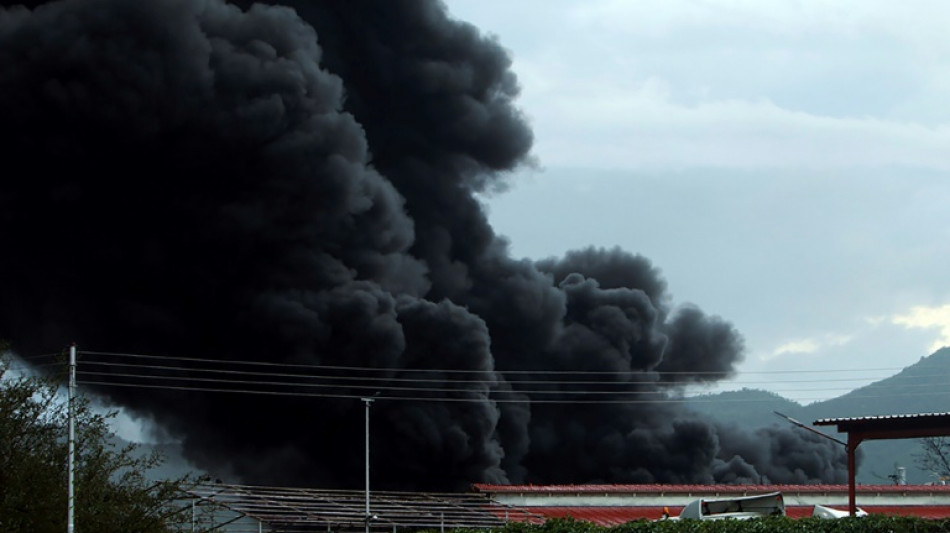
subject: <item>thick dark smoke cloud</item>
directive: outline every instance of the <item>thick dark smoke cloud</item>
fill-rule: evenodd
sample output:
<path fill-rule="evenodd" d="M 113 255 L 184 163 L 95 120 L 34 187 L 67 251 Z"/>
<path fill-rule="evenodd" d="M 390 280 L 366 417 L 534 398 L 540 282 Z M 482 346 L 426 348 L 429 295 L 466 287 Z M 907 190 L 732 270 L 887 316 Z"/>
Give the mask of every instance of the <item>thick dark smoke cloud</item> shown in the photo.
<path fill-rule="evenodd" d="M 714 476 L 726 483 L 763 483 L 804 484 L 819 479 L 826 483 L 848 483 L 847 469 L 842 469 L 843 447 L 838 443 L 815 434 L 803 431 L 788 431 L 780 429 L 776 426 L 760 428 L 749 434 L 733 426 L 719 428 L 721 447 L 720 459 L 714 467 Z M 769 464 L 767 469 L 755 468 L 763 464 Z"/>
<path fill-rule="evenodd" d="M 473 482 L 592 482 L 834 481 L 842 479 L 844 453 L 785 430 L 752 435 L 711 425 L 670 403 L 686 384 L 712 382 L 731 375 L 742 354 L 742 339 L 729 323 L 689 306 L 674 306 L 659 271 L 646 259 L 620 250 L 585 249 L 536 263 L 510 258 L 505 240 L 493 232 L 475 194 L 504 188 L 506 172 L 531 162 L 532 133 L 514 103 L 519 88 L 504 48 L 432 1 L 288 1 L 279 6 L 204 0 L 65 0 L 48 4 L 0 7 L 0 251 L 0 334 L 24 354 L 56 351 L 75 339 L 83 349 L 222 360 L 222 368 L 239 369 L 233 360 L 369 368 L 393 385 L 424 375 L 433 390 L 411 393 L 417 400 L 380 400 L 372 407 L 374 484 L 380 488 L 461 489 Z M 358 488 L 362 481 L 363 404 L 357 400 L 107 388 L 99 393 L 162 422 L 199 465 L 253 482 Z M 383 398 L 391 396 L 379 382 L 356 380 L 342 395 L 370 395 L 373 382 Z M 544 403 L 561 397 L 575 403 Z"/>

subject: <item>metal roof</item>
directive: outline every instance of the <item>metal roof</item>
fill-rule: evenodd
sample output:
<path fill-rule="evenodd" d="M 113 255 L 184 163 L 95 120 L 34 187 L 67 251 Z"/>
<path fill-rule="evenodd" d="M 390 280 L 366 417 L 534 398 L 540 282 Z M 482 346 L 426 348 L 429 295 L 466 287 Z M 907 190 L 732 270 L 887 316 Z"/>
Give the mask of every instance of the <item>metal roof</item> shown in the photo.
<path fill-rule="evenodd" d="M 390 530 L 397 528 L 501 528 L 507 522 L 543 523 L 547 519 L 565 517 L 611 526 L 639 519 L 654 520 L 661 515 L 663 507 L 655 505 L 636 505 L 633 498 L 630 504 L 594 505 L 558 504 L 531 506 L 504 505 L 492 499 L 493 495 L 520 493 L 556 495 L 582 494 L 592 496 L 626 494 L 653 497 L 664 494 L 691 494 L 696 496 L 759 493 L 781 491 L 787 495 L 798 493 L 839 494 L 847 490 L 847 485 L 702 485 L 686 484 L 672 485 L 652 484 L 620 485 L 507 485 L 475 484 L 473 494 L 375 491 L 370 495 L 371 528 Z M 189 498 L 201 505 L 229 510 L 239 517 L 254 519 L 270 530 L 291 531 L 319 531 L 347 529 L 362 530 L 365 526 L 365 492 L 357 490 L 332 490 L 223 484 L 199 485 L 188 492 Z M 950 486 L 897 485 L 861 485 L 858 492 L 879 493 L 933 493 L 950 496 Z M 876 509 L 868 511 L 939 517 L 950 517 L 950 506 L 931 505 L 927 506 L 911 505 Z M 790 516 L 806 516 L 810 510 L 790 502 L 786 506 Z M 676 515 L 682 506 L 670 505 L 669 509 Z"/>
<path fill-rule="evenodd" d="M 901 419 L 927 419 L 935 417 L 950 417 L 950 412 L 942 412 L 940 413 L 926 413 L 904 414 L 879 415 L 855 417 L 827 418 L 816 420 L 813 424 L 820 425 L 832 425 L 844 422 L 882 421 Z"/>
<path fill-rule="evenodd" d="M 937 436 L 950 435 L 950 413 L 938 413 L 902 414 L 840 418 L 830 418 L 815 420 L 814 425 L 837 425 L 837 431 L 848 434 L 849 443 L 855 446 L 862 440 L 879 439 L 919 438 Z"/>
<path fill-rule="evenodd" d="M 356 490 L 331 490 L 222 484 L 199 485 L 186 493 L 205 505 L 223 507 L 245 517 L 251 517 L 272 528 L 284 530 L 313 530 L 317 528 L 363 528 L 366 523 L 365 492 Z M 544 521 L 541 517 L 523 509 L 506 507 L 492 501 L 484 494 L 415 493 L 383 491 L 372 491 L 370 497 L 370 527 L 391 529 L 395 527 L 434 528 L 495 528 L 504 526 L 506 518 L 515 521 Z"/>
<path fill-rule="evenodd" d="M 639 519 L 654 520 L 660 518 L 665 507 L 674 515 L 679 514 L 685 502 L 696 498 L 741 496 L 779 491 L 784 494 L 787 515 L 796 519 L 812 515 L 815 500 L 825 505 L 841 501 L 849 492 L 849 486 L 844 484 L 825 484 L 803 485 L 798 484 L 740 485 L 660 484 L 524 485 L 474 484 L 472 489 L 485 494 L 499 501 L 510 501 L 546 519 L 568 517 L 605 526 L 614 526 Z M 861 485 L 855 489 L 867 499 L 861 507 L 870 513 L 943 518 L 950 518 L 950 505 L 940 505 L 950 498 L 950 485 Z"/>
<path fill-rule="evenodd" d="M 856 475 L 857 465 L 855 454 L 858 447 L 864 440 L 899 439 L 937 437 L 950 435 L 950 413 L 936 413 L 901 414 L 847 418 L 838 418 L 820 419 L 814 422 L 817 425 L 837 425 L 837 431 L 847 434 L 846 450 L 848 462 L 849 484 L 849 512 L 853 517 L 856 511 Z"/>
<path fill-rule="evenodd" d="M 548 519 L 571 517 L 576 520 L 591 522 L 598 525 L 610 527 L 637 520 L 655 520 L 660 518 L 665 510 L 675 517 L 681 512 L 682 506 L 646 506 L 642 507 L 624 506 L 556 506 L 534 507 L 530 510 Z M 861 506 L 864 510 L 872 514 L 900 515 L 934 519 L 950 518 L 950 506 L 940 505 L 888 505 L 886 506 Z M 786 504 L 786 515 L 791 518 L 803 518 L 812 516 L 814 505 L 790 505 Z"/>
<path fill-rule="evenodd" d="M 658 494 L 677 493 L 700 494 L 730 494 L 761 493 L 779 491 L 785 493 L 839 493 L 848 491 L 848 484 L 808 484 L 731 485 L 721 484 L 616 484 L 566 485 L 511 485 L 473 484 L 473 490 L 487 495 L 496 494 L 590 494 Z M 861 485 L 857 487 L 858 492 L 879 493 L 931 492 L 950 493 L 950 485 L 903 485 L 883 484 L 881 485 Z"/>

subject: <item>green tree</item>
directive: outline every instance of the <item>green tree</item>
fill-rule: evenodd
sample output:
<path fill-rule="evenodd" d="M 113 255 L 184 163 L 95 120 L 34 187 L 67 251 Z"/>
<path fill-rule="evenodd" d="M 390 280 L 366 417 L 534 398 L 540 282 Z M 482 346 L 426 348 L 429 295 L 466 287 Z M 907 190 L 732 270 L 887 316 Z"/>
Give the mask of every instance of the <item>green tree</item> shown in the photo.
<path fill-rule="evenodd" d="M 9 360 L 0 357 L 0 531 L 7 533 L 61 533 L 66 530 L 67 512 L 67 406 L 54 382 L 45 379 L 12 374 Z M 87 400 L 81 398 L 74 403 L 76 416 L 75 511 L 75 533 L 163 533 L 176 530 L 175 525 L 188 522 L 187 530 L 191 530 L 189 510 L 176 504 L 184 488 L 192 481 L 190 476 L 158 482 L 149 479 L 147 473 L 161 462 L 161 456 L 136 454 L 134 445 L 118 447 L 106 421 L 110 416 L 95 412 Z"/>
<path fill-rule="evenodd" d="M 950 479 L 950 437 L 928 437 L 921 440 L 921 452 L 915 455 L 915 460 L 918 467 L 923 470 L 934 474 L 938 480 L 946 481 Z"/>

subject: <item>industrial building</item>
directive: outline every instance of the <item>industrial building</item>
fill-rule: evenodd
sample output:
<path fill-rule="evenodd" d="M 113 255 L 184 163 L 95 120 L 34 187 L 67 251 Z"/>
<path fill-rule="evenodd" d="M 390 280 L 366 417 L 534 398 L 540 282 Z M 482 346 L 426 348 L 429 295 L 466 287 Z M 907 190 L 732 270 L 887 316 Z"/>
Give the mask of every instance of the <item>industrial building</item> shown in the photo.
<path fill-rule="evenodd" d="M 722 498 L 753 495 L 779 491 L 784 496 L 787 515 L 796 518 L 810 516 L 815 505 L 831 506 L 843 510 L 848 510 L 848 485 L 678 485 L 656 484 L 624 485 L 505 485 L 475 484 L 472 489 L 498 504 L 495 509 L 517 509 L 523 512 L 516 515 L 527 520 L 537 520 L 537 515 L 546 518 L 570 517 L 606 526 L 616 525 L 639 519 L 659 519 L 666 509 L 675 517 L 688 502 L 701 498 Z M 869 513 L 916 516 L 927 518 L 950 518 L 950 485 L 859 485 L 856 489 L 859 507 Z"/>
<path fill-rule="evenodd" d="M 468 494 L 373 492 L 368 503 L 364 492 L 216 484 L 195 488 L 184 502 L 195 508 L 193 515 L 204 525 L 229 526 L 227 530 L 254 532 L 284 530 L 331 531 L 393 531 L 415 529 L 499 528 L 510 522 L 541 523 L 549 519 L 570 517 L 604 526 L 613 526 L 636 520 L 657 520 L 666 512 L 675 517 L 689 502 L 702 498 L 721 499 L 781 492 L 786 514 L 794 519 L 811 515 L 815 504 L 845 510 L 848 506 L 848 485 L 677 485 L 655 484 L 625 485 L 504 485 L 476 484 Z M 858 485 L 857 492 L 859 507 L 870 514 L 906 515 L 927 518 L 950 518 L 950 485 Z"/>

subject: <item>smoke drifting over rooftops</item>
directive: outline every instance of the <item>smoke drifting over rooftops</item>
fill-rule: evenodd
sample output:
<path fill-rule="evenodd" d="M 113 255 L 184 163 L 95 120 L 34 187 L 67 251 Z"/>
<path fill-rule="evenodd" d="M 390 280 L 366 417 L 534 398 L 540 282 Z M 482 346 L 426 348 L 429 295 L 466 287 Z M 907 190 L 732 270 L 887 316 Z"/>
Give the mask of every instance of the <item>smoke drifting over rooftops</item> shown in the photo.
<path fill-rule="evenodd" d="M 503 46 L 454 19 L 438 1 L 289 1 L 280 6 L 207 0 L 66 0 L 41 5 L 0 7 L 0 159 L 5 167 L 0 180 L 0 334 L 24 354 L 57 351 L 73 340 L 90 350 L 244 361 L 373 368 L 393 383 L 421 375 L 459 390 L 427 394 L 470 401 L 379 400 L 373 407 L 373 478 L 377 488 L 455 490 L 474 482 L 825 482 L 845 480 L 844 452 L 812 435 L 775 430 L 756 435 L 714 426 L 668 402 L 642 402 L 675 398 L 684 385 L 730 377 L 742 354 L 742 339 L 730 324 L 691 306 L 673 306 L 660 273 L 647 259 L 619 250 L 587 249 L 536 263 L 511 258 L 506 243 L 489 225 L 475 193 L 504 187 L 507 172 L 529 163 L 532 134 L 516 105 L 518 84 Z M 363 405 L 358 399 L 270 396 L 109 387 L 97 391 L 140 413 L 152 415 L 183 440 L 190 459 L 209 469 L 228 469 L 247 482 L 357 488 L 362 482 Z M 639 401 L 606 403 L 630 394 L 596 394 L 620 384 Z M 575 403 L 542 403 L 559 391 Z M 367 394 L 355 380 L 350 396 Z M 594 376 L 607 384 L 583 384 Z"/>

